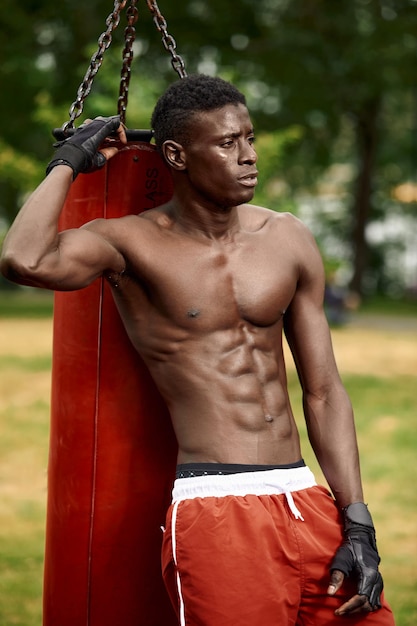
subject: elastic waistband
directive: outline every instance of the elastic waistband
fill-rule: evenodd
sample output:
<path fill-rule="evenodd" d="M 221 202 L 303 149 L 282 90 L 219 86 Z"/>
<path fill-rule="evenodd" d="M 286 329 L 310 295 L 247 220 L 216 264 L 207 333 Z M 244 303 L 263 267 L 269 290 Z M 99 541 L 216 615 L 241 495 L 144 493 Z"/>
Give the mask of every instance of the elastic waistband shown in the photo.
<path fill-rule="evenodd" d="M 178 464 L 176 470 L 176 478 L 187 478 L 208 475 L 219 475 L 241 473 L 259 471 L 263 471 L 275 469 L 291 469 L 305 466 L 304 460 L 300 459 L 299 461 L 288 464 L 270 465 L 236 464 L 208 463 L 194 463 Z"/>
<path fill-rule="evenodd" d="M 266 495 L 287 494 L 317 485 L 313 473 L 306 465 L 289 469 L 276 469 L 219 475 L 206 475 L 175 479 L 172 495 L 172 502 L 188 499 L 210 497 L 257 495 Z"/>

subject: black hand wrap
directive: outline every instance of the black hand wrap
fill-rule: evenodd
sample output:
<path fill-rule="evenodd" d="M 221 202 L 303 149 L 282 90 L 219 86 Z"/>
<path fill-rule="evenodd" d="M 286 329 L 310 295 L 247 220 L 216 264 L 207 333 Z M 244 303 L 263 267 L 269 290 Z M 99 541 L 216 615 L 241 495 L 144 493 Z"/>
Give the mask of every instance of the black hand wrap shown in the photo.
<path fill-rule="evenodd" d="M 87 124 L 83 124 L 77 129 L 71 137 L 53 145 L 57 150 L 54 157 L 48 165 L 46 171 L 47 176 L 53 168 L 58 165 L 63 164 L 70 166 L 73 170 L 73 180 L 80 173 L 91 173 L 104 166 L 106 159 L 98 150 L 103 140 L 117 130 L 120 124 L 120 116 L 107 117 L 109 118 L 99 117 Z"/>
<path fill-rule="evenodd" d="M 337 552 L 331 566 L 331 571 L 338 570 L 347 576 L 354 572 L 358 577 L 358 594 L 367 596 L 372 609 L 381 608 L 380 597 L 383 587 L 382 575 L 377 571 L 380 560 L 377 549 L 374 525 L 367 507 L 364 503 L 358 502 L 350 505 L 343 509 L 345 540 Z"/>

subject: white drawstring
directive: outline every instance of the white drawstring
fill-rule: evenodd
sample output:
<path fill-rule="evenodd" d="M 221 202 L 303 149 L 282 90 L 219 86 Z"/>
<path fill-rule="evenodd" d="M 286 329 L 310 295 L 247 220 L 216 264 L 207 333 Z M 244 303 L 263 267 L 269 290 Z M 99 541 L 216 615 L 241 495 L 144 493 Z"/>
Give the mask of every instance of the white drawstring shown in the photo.
<path fill-rule="evenodd" d="M 296 506 L 294 502 L 293 497 L 291 492 L 285 492 L 285 496 L 289 507 L 291 511 L 295 518 L 296 519 L 300 519 L 301 521 L 305 521 L 301 513 Z"/>

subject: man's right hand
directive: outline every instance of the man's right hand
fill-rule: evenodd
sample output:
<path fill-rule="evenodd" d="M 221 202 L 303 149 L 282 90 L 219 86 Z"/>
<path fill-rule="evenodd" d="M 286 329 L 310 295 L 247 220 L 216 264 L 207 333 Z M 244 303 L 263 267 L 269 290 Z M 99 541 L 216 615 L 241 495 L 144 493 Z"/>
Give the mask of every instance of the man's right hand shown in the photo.
<path fill-rule="evenodd" d="M 336 610 L 336 615 L 343 615 L 352 614 L 363 611 L 368 612 L 381 608 L 380 598 L 383 588 L 383 579 L 378 570 L 380 559 L 377 549 L 373 522 L 366 505 L 360 501 L 343 508 L 345 540 L 337 552 L 331 565 L 331 578 L 328 590 L 329 595 L 334 595 L 341 587 L 345 577 L 355 574 L 357 578 L 357 594 L 347 602 Z"/>
<path fill-rule="evenodd" d="M 106 138 L 112 135 L 116 132 L 118 136 L 117 139 L 123 143 L 126 143 L 126 137 L 123 125 L 121 124 L 119 115 L 110 117 L 98 117 L 91 121 L 87 120 L 76 130 L 72 136 L 56 145 L 57 149 L 54 157 L 48 165 L 46 172 L 47 176 L 53 168 L 58 165 L 67 165 L 72 168 L 74 181 L 78 173 L 91 173 L 103 167 L 107 159 L 114 155 L 118 150 L 116 147 L 105 147 L 99 151 L 100 146 Z"/>

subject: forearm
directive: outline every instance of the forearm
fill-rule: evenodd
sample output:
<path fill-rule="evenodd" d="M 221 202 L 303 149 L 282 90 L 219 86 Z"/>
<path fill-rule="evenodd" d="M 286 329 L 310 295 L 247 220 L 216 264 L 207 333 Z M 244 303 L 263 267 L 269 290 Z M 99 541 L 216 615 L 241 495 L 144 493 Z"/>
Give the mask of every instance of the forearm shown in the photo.
<path fill-rule="evenodd" d="M 42 263 L 58 252 L 58 221 L 73 179 L 73 173 L 70 167 L 63 165 L 53 169 L 47 178 L 42 182 L 25 203 L 17 216 L 4 241 L 0 267 L 3 274 L 11 280 L 25 284 L 38 284 L 37 274 L 41 271 Z"/>
<path fill-rule="evenodd" d="M 18 283 L 60 290 L 80 289 L 88 285 L 110 268 L 117 272 L 124 270 L 125 264 L 123 256 L 110 241 L 88 229 L 69 229 L 58 234 L 58 221 L 72 182 L 79 173 L 92 173 L 99 169 L 119 151 L 119 143 L 126 144 L 126 136 L 118 115 L 108 118 L 99 117 L 88 123 L 83 124 L 59 146 L 47 169 L 49 174 L 25 204 L 14 222 L 4 243 L 0 269 L 6 277 Z M 107 138 L 110 145 L 102 145 Z"/>
<path fill-rule="evenodd" d="M 304 409 L 310 442 L 323 472 L 337 502 L 340 508 L 344 507 L 353 502 L 363 501 L 363 496 L 357 440 L 351 403 L 344 388 L 340 387 L 321 397 L 305 394 Z"/>

